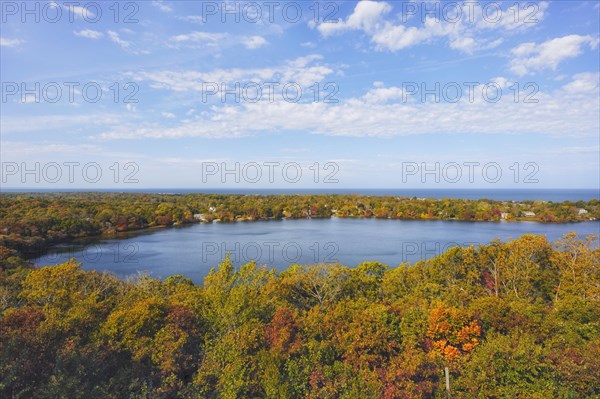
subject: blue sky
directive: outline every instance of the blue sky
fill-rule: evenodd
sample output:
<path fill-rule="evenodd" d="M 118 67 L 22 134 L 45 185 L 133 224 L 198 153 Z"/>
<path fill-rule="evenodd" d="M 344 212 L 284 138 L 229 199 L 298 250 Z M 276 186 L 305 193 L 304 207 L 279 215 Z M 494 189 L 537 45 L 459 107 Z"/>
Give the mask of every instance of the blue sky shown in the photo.
<path fill-rule="evenodd" d="M 1 132 L 2 182 L 3 187 L 76 188 L 205 188 L 209 187 L 316 188 L 598 188 L 600 180 L 599 2 L 491 2 L 325 1 L 321 2 L 165 1 L 126 2 L 28 2 L 1 2 Z M 288 165 L 301 166 L 302 177 L 296 181 L 286 174 Z M 103 175 L 96 179 L 82 172 L 90 164 Z M 274 179 L 268 179 L 268 165 L 273 165 Z M 235 169 L 239 171 L 224 175 L 222 169 Z M 258 169 L 262 178 L 252 179 Z"/>

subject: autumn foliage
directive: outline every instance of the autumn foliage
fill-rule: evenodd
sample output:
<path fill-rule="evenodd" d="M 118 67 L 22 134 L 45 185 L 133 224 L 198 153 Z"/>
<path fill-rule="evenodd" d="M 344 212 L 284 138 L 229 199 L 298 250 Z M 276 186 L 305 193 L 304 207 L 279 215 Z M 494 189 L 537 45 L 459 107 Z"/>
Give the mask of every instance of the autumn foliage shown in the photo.
<path fill-rule="evenodd" d="M 104 273 L 82 270 L 76 261 L 42 268 L 12 267 L 0 272 L 0 398 L 382 398 L 389 399 L 446 398 L 444 368 L 449 368 L 452 398 L 592 398 L 600 396 L 600 276 L 600 252 L 594 239 L 567 235 L 555 246 L 538 236 L 527 235 L 510 242 L 496 241 L 485 247 L 453 248 L 435 259 L 389 268 L 373 261 L 351 268 L 340 265 L 293 265 L 281 272 L 251 263 L 236 269 L 228 258 L 210 272 L 201 287 L 181 275 L 160 281 L 142 275 L 125 281 Z"/>

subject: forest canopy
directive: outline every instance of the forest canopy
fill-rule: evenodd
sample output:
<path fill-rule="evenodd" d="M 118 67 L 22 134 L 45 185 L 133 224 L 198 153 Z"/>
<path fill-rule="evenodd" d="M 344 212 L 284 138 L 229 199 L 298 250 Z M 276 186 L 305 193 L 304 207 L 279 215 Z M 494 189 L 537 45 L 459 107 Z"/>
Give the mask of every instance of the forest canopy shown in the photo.
<path fill-rule="evenodd" d="M 570 233 L 553 246 L 543 236 L 525 235 L 511 242 L 495 241 L 486 246 L 451 249 L 436 258 L 394 268 L 368 261 L 353 269 L 338 264 L 292 265 L 281 273 L 250 262 L 236 270 L 228 258 L 210 272 L 200 287 L 181 275 L 158 280 L 143 276 L 123 281 L 110 274 L 82 270 L 75 261 L 36 269 L 18 266 L 0 272 L 0 397 L 20 398 L 446 398 L 444 368 L 448 368 L 452 398 L 600 398 L 600 251 L 594 237 L 582 238 Z"/>

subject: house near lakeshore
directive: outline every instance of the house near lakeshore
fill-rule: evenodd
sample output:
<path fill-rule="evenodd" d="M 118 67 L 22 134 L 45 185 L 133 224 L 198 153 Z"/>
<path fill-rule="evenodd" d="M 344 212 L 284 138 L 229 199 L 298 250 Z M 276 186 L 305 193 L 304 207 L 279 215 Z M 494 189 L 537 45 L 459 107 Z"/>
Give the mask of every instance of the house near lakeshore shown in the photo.
<path fill-rule="evenodd" d="M 201 221 L 202 222 L 207 222 L 207 219 L 205 215 L 203 214 L 195 214 L 192 216 L 196 219 Z"/>

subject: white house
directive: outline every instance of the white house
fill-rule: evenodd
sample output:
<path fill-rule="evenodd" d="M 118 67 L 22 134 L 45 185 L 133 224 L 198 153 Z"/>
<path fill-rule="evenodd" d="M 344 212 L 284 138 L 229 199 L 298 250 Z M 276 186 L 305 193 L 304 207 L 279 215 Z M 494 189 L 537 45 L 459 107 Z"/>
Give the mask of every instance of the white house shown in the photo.
<path fill-rule="evenodd" d="M 194 214 L 193 216 L 194 218 L 203 222 L 206 222 L 207 220 L 205 215 L 203 214 Z"/>

